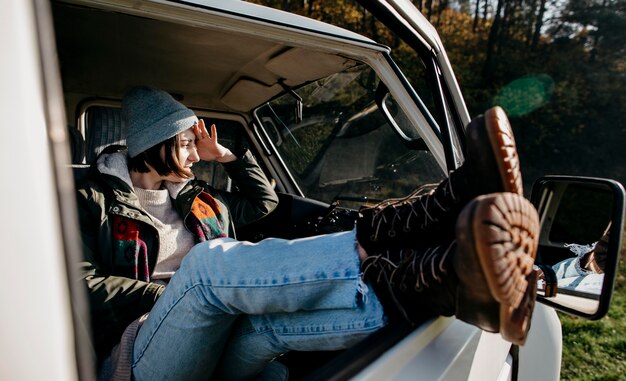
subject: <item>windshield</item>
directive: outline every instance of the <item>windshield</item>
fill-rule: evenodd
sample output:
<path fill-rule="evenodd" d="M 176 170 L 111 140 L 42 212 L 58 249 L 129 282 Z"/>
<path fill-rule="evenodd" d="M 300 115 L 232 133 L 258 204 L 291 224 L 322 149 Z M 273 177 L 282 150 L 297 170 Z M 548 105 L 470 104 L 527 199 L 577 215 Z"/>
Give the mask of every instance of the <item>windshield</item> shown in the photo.
<path fill-rule="evenodd" d="M 303 120 L 297 123 L 294 111 L 296 98 L 289 93 L 261 107 L 256 114 L 271 140 L 276 151 L 286 164 L 290 172 L 305 196 L 331 203 L 336 200 L 375 200 L 406 195 L 419 186 L 437 182 L 444 177 L 431 152 L 408 149 L 399 136 L 390 126 L 376 104 L 374 96 L 379 80 L 372 69 L 366 65 L 360 65 L 311 83 L 297 90 L 297 94 L 303 99 Z M 404 131 L 411 131 L 412 138 L 419 137 L 419 130 L 410 124 L 398 108 L 394 118 Z"/>

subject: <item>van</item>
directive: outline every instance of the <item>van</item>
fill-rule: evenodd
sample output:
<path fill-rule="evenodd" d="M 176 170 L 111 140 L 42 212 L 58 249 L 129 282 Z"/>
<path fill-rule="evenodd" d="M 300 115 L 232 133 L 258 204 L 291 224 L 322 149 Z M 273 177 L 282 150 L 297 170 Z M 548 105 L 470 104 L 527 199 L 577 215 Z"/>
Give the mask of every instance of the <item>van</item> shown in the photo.
<path fill-rule="evenodd" d="M 444 48 L 433 26 L 406 0 L 359 1 L 416 52 L 424 83 L 411 83 L 392 58 L 390 48 L 355 33 L 318 21 L 245 2 L 210 0 L 8 0 L 0 16 L 0 40 L 4 52 L 0 68 L 0 114 L 6 136 L 0 162 L 5 180 L 1 193 L 3 256 L 7 270 L 0 279 L 0 299 L 4 311 L 0 329 L 1 377 L 8 380 L 95 380 L 96 374 L 85 293 L 74 266 L 82 258 L 74 194 L 77 183 L 105 146 L 125 143 L 125 129 L 120 116 L 121 96 L 134 85 L 150 85 L 167 91 L 206 120 L 217 125 L 221 142 L 232 149 L 250 148 L 280 196 L 279 208 L 266 218 L 240 230 L 238 238 L 254 241 L 269 237 L 293 238 L 350 229 L 359 205 L 391 197 L 402 197 L 415 188 L 438 182 L 464 161 L 465 127 L 471 120 Z M 544 273 L 527 343 L 520 347 L 453 318 L 437 317 L 416 326 L 387 326 L 351 349 L 337 352 L 288 353 L 283 360 L 293 379 L 340 380 L 461 380 L 559 380 L 562 347 L 561 328 L 555 309 L 591 319 L 600 319 L 609 309 L 624 221 L 624 189 L 613 180 L 550 175 L 537 181 L 530 194 L 542 220 L 537 268 Z M 554 279 L 553 266 L 572 257 L 568 243 L 588 244 L 598 241 L 608 224 L 611 230 L 604 273 L 584 285 Z M 220 188 L 237 191 L 220 167 L 207 163 L 195 175 Z"/>

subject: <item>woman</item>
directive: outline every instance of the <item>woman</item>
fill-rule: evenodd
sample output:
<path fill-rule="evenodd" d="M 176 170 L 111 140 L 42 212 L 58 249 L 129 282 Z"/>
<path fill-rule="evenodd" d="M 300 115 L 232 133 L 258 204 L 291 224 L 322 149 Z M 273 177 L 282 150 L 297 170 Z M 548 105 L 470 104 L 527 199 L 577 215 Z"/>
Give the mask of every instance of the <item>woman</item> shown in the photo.
<path fill-rule="evenodd" d="M 257 243 L 235 241 L 235 227 L 261 218 L 275 209 L 278 199 L 249 152 L 234 153 L 219 144 L 214 125 L 210 134 L 193 113 L 162 90 L 142 87 L 131 90 L 121 104 L 127 131 L 128 151 L 106 150 L 98 159 L 87 182 L 78 190 L 85 255 L 81 270 L 89 291 L 95 342 L 99 357 L 106 358 L 113 346 L 122 341 L 114 354 L 123 359 L 124 348 L 130 348 L 129 362 L 134 380 L 177 379 L 248 379 L 256 376 L 273 357 L 290 350 L 329 350 L 347 348 L 390 321 L 403 320 L 413 323 L 432 315 L 454 315 L 485 330 L 501 333 L 506 339 L 522 344 L 526 338 L 533 306 L 536 280 L 532 271 L 538 228 L 536 210 L 523 198 L 516 152 L 508 121 L 499 107 L 491 110 L 468 125 L 467 162 L 428 194 L 387 201 L 372 208 L 363 208 L 353 231 L 295 240 L 267 239 Z M 217 190 L 193 178 L 192 166 L 200 160 L 220 161 L 241 192 L 235 194 Z M 148 317 L 138 329 L 140 318 L 149 312 Z"/>

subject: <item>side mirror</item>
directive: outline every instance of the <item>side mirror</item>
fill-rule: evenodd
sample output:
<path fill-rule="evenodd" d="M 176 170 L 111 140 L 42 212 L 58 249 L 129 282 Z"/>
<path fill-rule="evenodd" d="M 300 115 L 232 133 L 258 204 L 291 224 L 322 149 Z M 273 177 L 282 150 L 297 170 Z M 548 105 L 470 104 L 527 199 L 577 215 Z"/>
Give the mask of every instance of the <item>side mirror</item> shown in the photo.
<path fill-rule="evenodd" d="M 624 225 L 624 204 L 625 194 L 623 186 L 618 182 L 606 179 L 566 176 L 545 176 L 536 181 L 532 189 L 531 201 L 538 210 L 541 222 L 541 229 L 536 263 L 538 268 L 542 270 L 538 286 L 538 301 L 567 313 L 593 320 L 601 319 L 607 312 L 609 307 L 615 281 Z"/>

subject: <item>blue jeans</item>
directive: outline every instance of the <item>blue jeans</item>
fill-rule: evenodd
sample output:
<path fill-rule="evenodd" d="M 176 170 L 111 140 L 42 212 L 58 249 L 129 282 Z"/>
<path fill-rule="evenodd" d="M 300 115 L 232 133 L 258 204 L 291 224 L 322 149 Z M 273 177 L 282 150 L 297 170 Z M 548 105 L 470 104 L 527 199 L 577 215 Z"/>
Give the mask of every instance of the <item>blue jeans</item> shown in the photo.
<path fill-rule="evenodd" d="M 135 380 L 207 380 L 211 377 L 232 380 L 253 378 L 276 356 L 290 350 L 335 350 L 350 347 L 385 324 L 383 309 L 375 295 L 362 281 L 360 275 L 360 261 L 357 254 L 355 232 L 351 231 L 296 240 L 267 239 L 257 243 L 242 242 L 231 239 L 217 239 L 196 245 L 184 259 L 180 267 L 159 299 L 139 332 L 134 346 L 133 361 L 133 376 Z"/>

